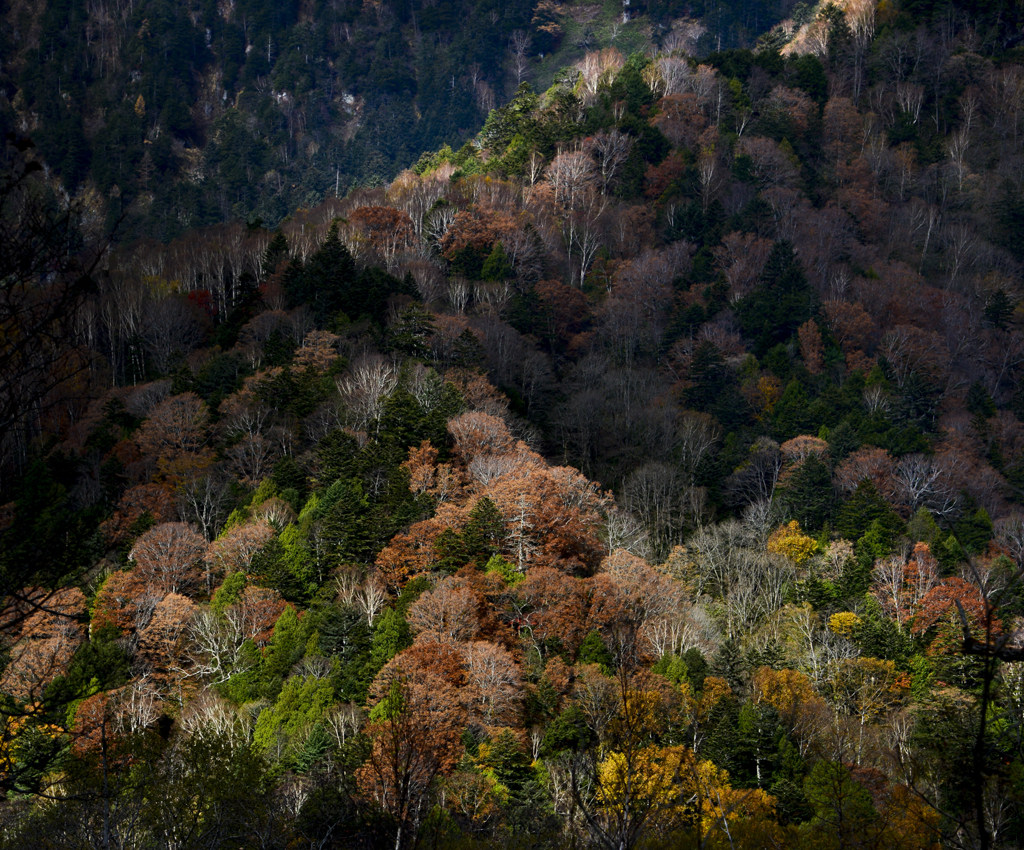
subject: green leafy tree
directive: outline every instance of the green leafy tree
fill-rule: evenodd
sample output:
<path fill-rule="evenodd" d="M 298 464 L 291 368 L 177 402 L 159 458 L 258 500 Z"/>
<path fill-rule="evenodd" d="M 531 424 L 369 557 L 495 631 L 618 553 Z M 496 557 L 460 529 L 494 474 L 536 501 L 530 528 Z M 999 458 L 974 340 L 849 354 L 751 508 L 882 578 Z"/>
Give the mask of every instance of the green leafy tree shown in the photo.
<path fill-rule="evenodd" d="M 375 623 L 371 647 L 371 666 L 377 671 L 402 650 L 411 645 L 412 641 L 411 631 L 403 614 L 396 608 L 388 608 L 380 616 Z"/>
<path fill-rule="evenodd" d="M 804 784 L 805 795 L 815 814 L 805 828 L 806 832 L 813 837 L 815 847 L 845 849 L 877 844 L 881 838 L 882 824 L 869 792 L 851 776 L 849 768 L 843 763 L 821 760 L 814 765 Z"/>
<path fill-rule="evenodd" d="M 333 702 L 335 694 L 330 680 L 309 676 L 292 676 L 285 683 L 274 705 L 260 713 L 253 735 L 253 745 L 261 752 L 285 752 L 296 746 L 300 748 Z"/>
<path fill-rule="evenodd" d="M 603 673 L 607 676 L 613 675 L 615 664 L 612 655 L 599 631 L 592 629 L 581 644 L 578 653 L 578 663 L 583 664 L 596 664 L 600 666 Z"/>
<path fill-rule="evenodd" d="M 303 657 L 309 636 L 305 626 L 299 619 L 296 609 L 291 605 L 286 605 L 274 626 L 273 634 L 266 649 L 260 675 L 263 691 L 270 698 L 276 697 L 293 665 Z"/>

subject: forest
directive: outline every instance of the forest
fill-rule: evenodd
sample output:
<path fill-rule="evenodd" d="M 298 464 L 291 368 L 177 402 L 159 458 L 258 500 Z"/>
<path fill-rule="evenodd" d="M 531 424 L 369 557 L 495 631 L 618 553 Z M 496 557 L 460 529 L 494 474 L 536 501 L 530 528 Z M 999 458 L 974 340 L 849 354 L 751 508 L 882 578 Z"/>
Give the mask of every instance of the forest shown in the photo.
<path fill-rule="evenodd" d="M 234 220 L 274 225 L 296 209 L 344 195 L 355 186 L 383 186 L 424 151 L 467 142 L 493 107 L 507 100 L 524 79 L 545 90 L 556 72 L 596 47 L 615 44 L 627 54 L 642 49 L 684 13 L 707 19 L 717 41 L 727 48 L 746 44 L 781 19 L 793 0 L 685 4 L 676 0 L 636 0 L 625 23 L 621 0 L 580 3 L 521 0 L 187 0 L 8 0 L 0 9 L 5 24 L 0 31 L 0 133 L 29 134 L 66 192 L 88 206 L 124 239 L 145 236 L 166 241 L 198 227 Z"/>
<path fill-rule="evenodd" d="M 181 6 L 181 23 L 156 27 L 156 7 L 128 4 L 140 53 L 171 41 L 141 90 L 115 93 L 128 49 L 52 2 L 43 9 L 12 7 L 36 45 L 5 66 L 0 176 L 0 848 L 1019 848 L 1024 843 L 1024 9 L 1013 2 L 501 4 L 493 46 L 454 26 L 474 27 L 491 7 L 443 2 Z M 333 105 L 282 130 L 289 166 L 267 181 L 267 158 L 239 164 L 234 178 L 212 152 L 244 152 L 241 139 L 269 137 L 242 105 L 269 72 L 275 44 L 319 30 L 329 43 L 314 71 L 279 57 L 272 73 L 309 73 L 309 97 L 358 90 L 367 111 L 342 135 Z M 225 76 L 237 105 L 217 112 L 168 171 L 103 176 L 119 159 L 100 145 L 116 111 L 173 132 L 157 93 L 202 105 L 201 86 L 233 36 L 255 47 Z M 408 52 L 479 49 L 502 56 L 459 90 L 490 93 L 465 113 L 427 93 Z M 38 100 L 91 124 L 22 126 L 28 82 L 80 88 Z M 372 72 L 342 65 L 338 32 L 382 52 Z M 391 134 L 369 117 L 408 110 L 417 131 Z M 314 148 L 348 152 L 351 170 L 317 169 Z M 60 82 L 59 42 L 90 67 Z M 373 146 L 406 145 L 363 172 Z"/>

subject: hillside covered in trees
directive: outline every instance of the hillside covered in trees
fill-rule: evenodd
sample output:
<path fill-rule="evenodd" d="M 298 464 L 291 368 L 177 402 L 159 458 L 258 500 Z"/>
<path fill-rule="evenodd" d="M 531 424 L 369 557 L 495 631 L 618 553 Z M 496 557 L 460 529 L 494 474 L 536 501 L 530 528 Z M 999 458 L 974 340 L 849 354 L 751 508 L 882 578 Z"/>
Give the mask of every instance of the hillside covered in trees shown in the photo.
<path fill-rule="evenodd" d="M 275 225 L 290 212 L 346 193 L 355 185 L 384 185 L 425 151 L 446 143 L 458 148 L 478 131 L 490 109 L 508 99 L 523 79 L 546 89 L 556 72 L 590 50 L 614 45 L 628 54 L 664 40 L 684 14 L 706 20 L 707 35 L 729 48 L 746 44 L 783 17 L 793 2 L 685 4 L 671 0 L 639 0 L 626 10 L 618 0 L 585 4 L 527 0 L 398 0 L 394 2 L 351 0 L 246 0 L 223 2 L 152 0 L 12 0 L 0 8 L 4 23 L 0 30 L 0 135 L 13 131 L 31 136 L 62 187 L 126 237 L 150 236 L 165 241 L 195 227 L 237 220 Z"/>
<path fill-rule="evenodd" d="M 0 384 L 0 720 L 0 845 L 13 848 L 216 847 L 973 848 L 1020 847 L 1024 831 L 1024 285 L 1024 115 L 1024 50 L 1014 4 L 856 1 L 766 9 L 756 49 L 730 46 L 755 25 L 730 12 L 716 34 L 715 9 L 637 3 L 636 20 L 672 21 L 638 52 L 587 44 L 543 81 L 539 57 L 453 145 L 428 133 L 397 177 L 308 197 L 279 193 L 273 230 L 260 223 L 261 188 L 240 207 L 219 207 L 206 226 L 152 231 L 136 205 L 129 213 L 145 239 L 105 243 L 109 211 L 72 194 L 47 138 L 12 136 L 4 154 Z M 332 15 L 359 21 L 429 32 L 455 4 L 334 4 Z M 559 38 L 585 7 L 542 3 L 529 7 L 529 39 Z M 80 180 L 109 194 L 91 169 Z M 373 137 L 369 122 L 344 144 Z"/>

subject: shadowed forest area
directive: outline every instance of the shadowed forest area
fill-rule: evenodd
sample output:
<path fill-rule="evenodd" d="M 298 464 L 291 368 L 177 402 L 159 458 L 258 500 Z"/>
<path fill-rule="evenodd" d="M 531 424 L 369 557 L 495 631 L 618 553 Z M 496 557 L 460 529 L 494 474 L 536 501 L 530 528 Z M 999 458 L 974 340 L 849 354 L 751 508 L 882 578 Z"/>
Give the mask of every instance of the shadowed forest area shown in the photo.
<path fill-rule="evenodd" d="M 5 64 L 7 141 L 0 198 L 0 587 L 0 846 L 14 848 L 808 848 L 1019 848 L 1024 830 L 1024 306 L 1024 121 L 1024 43 L 1016 4 L 852 1 L 835 4 L 642 4 L 504 3 L 487 30 L 488 5 L 435 2 L 256 8 L 175 6 L 176 26 L 161 26 L 147 3 L 124 10 L 139 33 L 123 43 L 93 24 L 106 6 L 85 6 L 80 28 L 45 29 L 59 11 L 9 7 L 27 44 L 18 67 Z M 61 48 L 90 59 L 55 100 L 83 122 L 63 138 L 40 105 L 33 133 L 18 125 L 59 71 Z M 101 147 L 119 109 L 137 125 L 138 159 Z M 426 95 L 441 52 L 461 65 L 451 102 Z M 127 95 L 112 85 L 131 45 L 154 62 Z M 303 32 L 326 40 L 308 63 L 294 44 Z M 167 173 L 139 168 L 169 144 Z M 346 126 L 336 111 L 350 94 L 361 115 Z M 243 46 L 231 75 L 223 63 L 231 37 Z M 412 132 L 381 129 L 405 109 Z M 172 93 L 190 105 L 172 130 Z M 213 73 L 209 124 L 197 123 Z M 258 139 L 260 157 L 228 166 Z"/>

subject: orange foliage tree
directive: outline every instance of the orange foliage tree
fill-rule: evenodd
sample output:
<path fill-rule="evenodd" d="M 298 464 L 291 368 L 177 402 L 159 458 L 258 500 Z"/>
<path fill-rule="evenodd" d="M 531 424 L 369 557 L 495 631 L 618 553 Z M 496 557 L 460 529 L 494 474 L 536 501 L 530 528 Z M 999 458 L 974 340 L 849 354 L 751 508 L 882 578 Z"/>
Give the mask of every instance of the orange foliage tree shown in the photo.
<path fill-rule="evenodd" d="M 57 590 L 48 596 L 42 606 L 18 621 L 16 629 L 7 631 L 6 638 L 14 641 L 9 651 L 9 658 L 0 680 L 0 692 L 22 702 L 37 701 L 48 684 L 57 676 L 66 673 L 68 664 L 85 637 L 85 631 L 81 623 L 85 610 L 85 595 L 76 588 Z M 31 592 L 22 595 L 31 598 Z"/>

